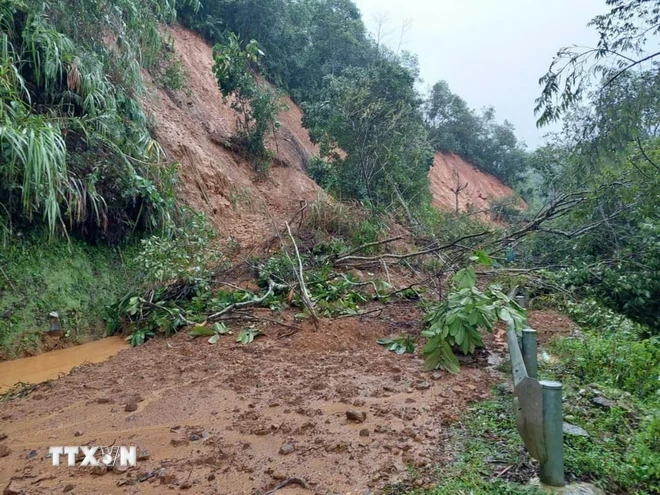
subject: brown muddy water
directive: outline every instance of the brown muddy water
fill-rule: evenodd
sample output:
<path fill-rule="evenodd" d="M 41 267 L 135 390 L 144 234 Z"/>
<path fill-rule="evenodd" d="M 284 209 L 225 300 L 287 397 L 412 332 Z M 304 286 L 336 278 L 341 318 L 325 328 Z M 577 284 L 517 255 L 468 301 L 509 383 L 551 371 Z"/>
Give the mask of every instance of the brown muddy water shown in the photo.
<path fill-rule="evenodd" d="M 116 354 L 121 350 L 129 347 L 128 343 L 121 337 L 112 337 L 64 349 L 55 350 L 36 356 L 3 362 L 0 363 L 0 395 L 19 383 L 39 383 L 57 378 L 68 373 L 74 368 L 86 363 L 96 363 L 103 362 Z"/>

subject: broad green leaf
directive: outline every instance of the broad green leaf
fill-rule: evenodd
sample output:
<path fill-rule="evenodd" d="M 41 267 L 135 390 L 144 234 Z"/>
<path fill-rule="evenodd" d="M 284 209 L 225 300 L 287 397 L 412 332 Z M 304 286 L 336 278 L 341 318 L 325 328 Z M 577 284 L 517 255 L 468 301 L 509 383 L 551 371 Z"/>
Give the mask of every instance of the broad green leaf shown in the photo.
<path fill-rule="evenodd" d="M 191 337 L 198 337 L 213 336 L 215 332 L 214 331 L 213 329 L 209 328 L 206 326 L 196 325 L 190 333 Z"/>

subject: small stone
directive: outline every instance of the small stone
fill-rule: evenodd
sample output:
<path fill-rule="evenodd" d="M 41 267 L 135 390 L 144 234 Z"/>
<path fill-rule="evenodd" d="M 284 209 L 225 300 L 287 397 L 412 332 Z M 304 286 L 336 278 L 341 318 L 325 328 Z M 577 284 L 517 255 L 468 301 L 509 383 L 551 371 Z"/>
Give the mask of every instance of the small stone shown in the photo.
<path fill-rule="evenodd" d="M 432 378 L 435 380 L 439 380 L 443 378 L 443 374 L 440 372 L 435 372 L 432 374 Z"/>
<path fill-rule="evenodd" d="M 590 436 L 588 432 L 582 428 L 578 426 L 565 422 L 563 424 L 563 433 L 567 435 L 577 436 L 584 437 L 588 437 Z"/>
<path fill-rule="evenodd" d="M 369 429 L 365 428 L 361 430 L 360 429 L 359 435 L 363 437 L 367 437 L 371 434 L 370 433 Z"/>
<path fill-rule="evenodd" d="M 107 466 L 103 465 L 99 465 L 92 468 L 91 473 L 93 475 L 100 476 L 105 475 L 108 471 L 108 470 Z"/>
<path fill-rule="evenodd" d="M 76 486 L 72 484 L 68 484 L 64 487 L 63 492 L 63 493 L 67 493 L 73 491 L 75 487 Z"/>
<path fill-rule="evenodd" d="M 0 458 L 6 457 L 11 453 L 11 449 L 5 445 L 0 445 Z"/>
<path fill-rule="evenodd" d="M 419 390 L 428 390 L 431 386 L 431 385 L 428 381 L 424 381 L 417 384 L 416 387 Z"/>
<path fill-rule="evenodd" d="M 145 461 L 149 459 L 150 457 L 150 451 L 146 449 L 138 449 L 136 457 L 137 461 Z"/>
<path fill-rule="evenodd" d="M 180 485 L 180 489 L 183 490 L 187 490 L 191 488 L 192 487 L 192 483 L 188 481 L 184 482 Z"/>
<path fill-rule="evenodd" d="M 31 459 L 37 456 L 38 454 L 37 450 L 30 450 L 27 457 L 29 458 L 27 459 Z"/>
<path fill-rule="evenodd" d="M 172 439 L 170 443 L 172 446 L 177 447 L 188 445 L 188 443 L 189 443 L 187 439 Z"/>
<path fill-rule="evenodd" d="M 279 453 L 282 455 L 288 455 L 294 452 L 295 450 L 295 445 L 291 443 L 286 443 L 280 448 Z"/>
<path fill-rule="evenodd" d="M 83 435 L 85 433 L 82 431 L 76 431 L 74 434 L 75 437 L 79 437 Z"/>
<path fill-rule="evenodd" d="M 135 402 L 131 402 L 126 405 L 124 410 L 126 411 L 124 412 L 134 412 L 138 410 L 138 404 Z"/>
<path fill-rule="evenodd" d="M 592 402 L 596 405 L 605 409 L 609 409 L 613 407 L 614 403 L 610 400 L 606 398 L 601 396 L 597 396 L 592 399 Z"/>
<path fill-rule="evenodd" d="M 0 433 L 0 441 L 2 441 L 8 438 L 8 435 L 5 433 Z"/>
<path fill-rule="evenodd" d="M 346 412 L 346 416 L 349 421 L 352 421 L 362 423 L 365 421 L 367 416 L 366 413 L 367 412 L 350 410 Z"/>
<path fill-rule="evenodd" d="M 113 472 L 117 474 L 121 474 L 127 472 L 129 468 L 129 466 L 122 466 L 118 463 L 113 466 Z"/>
<path fill-rule="evenodd" d="M 191 434 L 189 437 L 189 440 L 193 442 L 198 441 L 199 441 L 201 437 L 199 435 L 195 434 Z"/>
<path fill-rule="evenodd" d="M 215 474 L 212 473 L 208 475 L 207 480 L 208 481 L 214 481 L 216 478 Z"/>
<path fill-rule="evenodd" d="M 96 402 L 100 404 L 108 404 L 112 403 L 112 399 L 111 399 L 106 396 L 100 396 L 102 397 L 97 398 Z"/>
<path fill-rule="evenodd" d="M 9 481 L 11 482 L 4 488 L 3 495 L 21 495 L 25 493 L 23 489 L 13 480 Z"/>

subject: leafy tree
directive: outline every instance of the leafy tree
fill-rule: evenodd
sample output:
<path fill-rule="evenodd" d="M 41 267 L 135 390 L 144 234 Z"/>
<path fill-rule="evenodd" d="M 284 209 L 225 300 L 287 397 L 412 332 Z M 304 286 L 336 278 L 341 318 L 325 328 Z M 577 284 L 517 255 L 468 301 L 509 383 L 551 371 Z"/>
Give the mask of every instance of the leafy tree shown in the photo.
<path fill-rule="evenodd" d="M 306 114 L 302 123 L 310 129 L 310 135 L 315 142 L 321 143 L 322 154 L 330 160 L 336 179 L 336 191 L 341 197 L 369 201 L 372 205 L 413 204 L 422 202 L 428 189 L 426 178 L 432 157 L 426 142 L 425 130 L 414 86 L 414 77 L 395 60 L 383 60 L 375 66 L 368 68 L 349 68 L 339 76 L 328 76 L 320 103 L 305 106 Z"/>
<path fill-rule="evenodd" d="M 426 123 L 429 129 L 429 138 L 434 148 L 439 151 L 457 154 L 488 172 L 492 173 L 507 183 L 512 185 L 520 180 L 528 167 L 527 155 L 522 144 L 517 141 L 512 124 L 506 121 L 502 124 L 496 123 L 494 109 L 488 107 L 480 114 L 471 109 L 463 99 L 452 93 L 446 81 L 436 83 L 424 105 Z"/>
<path fill-rule="evenodd" d="M 278 126 L 277 115 L 286 108 L 279 102 L 276 93 L 264 83 L 260 83 L 255 68 L 264 54 L 255 40 L 250 41 L 243 51 L 238 35 L 231 33 L 227 44 L 216 44 L 213 50 L 215 63 L 213 69 L 225 101 L 232 96 L 231 108 L 237 112 L 237 133 L 234 140 L 240 150 L 245 152 L 255 160 L 256 169 L 263 171 L 267 170 L 270 155 L 265 145 L 265 136 L 268 131 L 275 131 Z"/>

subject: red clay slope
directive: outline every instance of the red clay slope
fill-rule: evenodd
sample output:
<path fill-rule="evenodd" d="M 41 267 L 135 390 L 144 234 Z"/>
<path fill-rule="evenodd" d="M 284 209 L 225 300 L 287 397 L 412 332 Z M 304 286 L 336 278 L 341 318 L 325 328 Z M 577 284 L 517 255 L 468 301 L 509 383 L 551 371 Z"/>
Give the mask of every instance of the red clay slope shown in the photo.
<path fill-rule="evenodd" d="M 302 201 L 312 202 L 322 190 L 304 173 L 309 160 L 319 149 L 310 141 L 308 133 L 301 125 L 302 111 L 289 99 L 284 100 L 290 109 L 278 117 L 282 124 L 275 139 L 270 138 L 268 145 L 276 156 L 268 179 L 260 180 L 247 162 L 227 148 L 227 144 L 235 126 L 236 114 L 228 104 L 224 104 L 212 71 L 213 60 L 211 46 L 197 34 L 180 26 L 167 27 L 167 34 L 173 38 L 176 52 L 188 76 L 186 91 L 173 92 L 158 88 L 153 83 L 144 104 L 153 118 L 156 136 L 170 158 L 180 163 L 178 194 L 188 205 L 205 212 L 224 240 L 231 238 L 245 247 L 272 236 L 273 220 L 280 225 L 298 210 Z M 469 205 L 477 210 L 487 208 L 489 199 L 510 196 L 514 192 L 494 177 L 480 171 L 457 156 L 437 154 L 430 176 L 431 187 L 436 207 L 453 210 L 455 198 L 450 189 L 456 183 L 455 170 L 463 184 L 467 181 L 468 187 L 459 197 L 460 209 L 467 210 Z"/>
<path fill-rule="evenodd" d="M 272 235 L 271 217 L 280 224 L 300 208 L 300 201 L 313 201 L 321 189 L 306 174 L 304 169 L 310 157 L 319 153 L 301 124 L 302 112 L 289 98 L 284 101 L 290 109 L 279 116 L 282 125 L 275 139 L 270 138 L 268 146 L 276 155 L 268 180 L 260 180 L 247 162 L 226 147 L 235 125 L 236 115 L 228 104 L 224 104 L 212 71 L 213 60 L 211 47 L 198 34 L 179 26 L 172 26 L 167 33 L 174 39 L 176 52 L 189 76 L 186 85 L 187 91 L 174 92 L 156 88 L 154 84 L 150 84 L 150 96 L 143 102 L 153 117 L 156 136 L 170 158 L 180 163 L 178 196 L 192 207 L 205 212 L 224 240 L 231 237 L 242 245 L 250 245 Z"/>
<path fill-rule="evenodd" d="M 464 211 L 479 211 L 487 209 L 491 200 L 514 195 L 514 191 L 495 177 L 478 169 L 455 154 L 436 153 L 433 166 L 429 174 L 429 179 L 434 205 L 441 209 L 455 209 L 456 197 L 452 189 L 456 189 L 457 182 L 461 187 L 468 186 L 459 194 L 459 210 Z"/>

